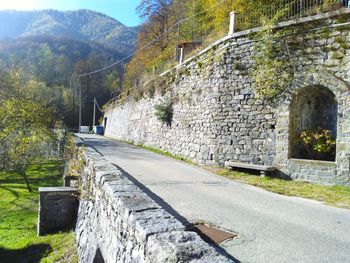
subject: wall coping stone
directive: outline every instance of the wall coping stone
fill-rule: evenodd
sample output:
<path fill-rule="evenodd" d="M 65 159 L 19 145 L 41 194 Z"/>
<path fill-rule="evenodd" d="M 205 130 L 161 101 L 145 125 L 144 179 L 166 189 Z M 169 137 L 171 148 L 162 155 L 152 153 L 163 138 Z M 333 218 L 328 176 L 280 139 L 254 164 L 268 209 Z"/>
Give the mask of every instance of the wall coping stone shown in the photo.
<path fill-rule="evenodd" d="M 332 167 L 336 168 L 337 164 L 336 162 L 324 161 L 320 160 L 316 160 L 300 159 L 290 158 L 289 161 L 290 162 L 297 164 L 313 166 L 331 167 L 334 168 Z"/>
<path fill-rule="evenodd" d="M 40 192 L 38 193 L 51 192 L 75 192 L 79 191 L 75 188 L 69 187 L 40 187 L 38 191 Z"/>

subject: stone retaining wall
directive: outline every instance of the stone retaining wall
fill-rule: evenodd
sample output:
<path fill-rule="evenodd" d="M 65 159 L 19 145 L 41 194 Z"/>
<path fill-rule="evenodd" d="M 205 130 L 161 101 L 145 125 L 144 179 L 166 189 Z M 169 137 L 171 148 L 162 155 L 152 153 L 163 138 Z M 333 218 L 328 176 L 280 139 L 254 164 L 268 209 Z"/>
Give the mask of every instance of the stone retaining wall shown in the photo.
<path fill-rule="evenodd" d="M 84 156 L 85 164 L 82 176 L 82 189 L 76 229 L 76 234 L 78 247 L 79 261 L 84 263 L 101 262 L 121 262 L 125 263 L 132 262 L 206 262 L 211 263 L 234 262 L 219 253 L 212 247 L 202 240 L 196 233 L 187 231 L 184 225 L 165 210 L 131 181 L 116 167 L 107 161 L 98 153 L 90 148 L 86 148 Z"/>
<path fill-rule="evenodd" d="M 291 93 L 286 93 L 284 99 L 277 105 L 271 105 L 256 94 L 252 77 L 254 66 L 253 56 L 255 42 L 249 38 L 250 31 L 236 33 L 221 40 L 199 54 L 161 76 L 154 95 L 144 95 L 142 99 L 110 104 L 105 113 L 106 122 L 105 135 L 125 141 L 129 141 L 160 149 L 190 159 L 199 164 L 216 164 L 223 165 L 226 161 L 230 161 L 266 165 L 274 165 L 280 173 L 291 178 L 326 184 L 339 184 L 350 185 L 349 165 L 350 141 L 350 56 L 350 44 L 349 25 L 316 28 L 322 24 L 338 24 L 350 21 L 348 10 L 304 19 L 314 23 L 311 30 L 302 33 L 303 50 L 293 50 L 297 59 L 295 67 L 295 78 L 291 85 L 293 89 Z M 336 121 L 337 148 L 334 165 L 329 167 L 323 166 L 314 173 L 301 175 L 291 158 L 299 158 L 292 155 L 293 141 L 291 136 L 294 124 L 300 122 L 291 118 L 304 118 L 300 113 L 291 113 L 293 95 L 306 87 L 322 87 L 334 95 L 337 107 L 333 117 Z M 155 115 L 155 106 L 166 100 L 171 100 L 174 114 L 171 126 L 161 123 Z M 292 22 L 301 23 L 302 19 Z"/>

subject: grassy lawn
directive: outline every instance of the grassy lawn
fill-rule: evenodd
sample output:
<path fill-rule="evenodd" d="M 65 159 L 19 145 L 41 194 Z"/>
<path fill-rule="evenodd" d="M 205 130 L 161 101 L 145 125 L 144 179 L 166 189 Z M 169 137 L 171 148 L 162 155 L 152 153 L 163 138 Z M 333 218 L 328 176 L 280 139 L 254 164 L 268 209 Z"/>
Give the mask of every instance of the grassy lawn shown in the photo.
<path fill-rule="evenodd" d="M 289 196 L 293 196 L 316 200 L 332 206 L 343 208 L 350 209 L 350 187 L 340 186 L 324 186 L 298 181 L 290 181 L 274 178 L 267 177 L 263 178 L 259 176 L 227 169 L 210 167 L 202 167 L 209 171 L 228 178 L 248 184 L 263 188 L 271 192 Z M 182 157 L 176 156 L 168 152 L 139 144 L 136 145 L 131 142 L 125 142 L 140 147 L 141 147 L 150 151 L 183 161 L 193 165 L 196 165 L 187 159 Z"/>
<path fill-rule="evenodd" d="M 280 179 L 267 177 L 263 178 L 259 176 L 248 174 L 227 169 L 213 168 L 207 168 L 210 170 L 221 176 L 227 177 L 241 182 L 260 187 L 272 192 L 281 194 L 289 196 L 294 196 L 316 200 L 323 202 L 326 204 L 342 208 L 350 209 L 350 187 L 340 186 L 325 186 L 313 184 L 305 182 L 297 181 L 288 181 Z"/>
<path fill-rule="evenodd" d="M 62 262 L 66 263 L 77 262 L 74 237 L 73 233 L 61 233 L 42 237 L 38 237 L 36 233 L 38 209 L 38 187 L 45 186 L 62 186 L 62 181 L 63 163 L 56 161 L 51 161 L 43 164 L 31 166 L 28 172 L 33 190 L 31 194 L 27 189 L 24 180 L 15 173 L 10 173 L 0 172 L 0 262 L 21 263 L 54 262 Z"/>

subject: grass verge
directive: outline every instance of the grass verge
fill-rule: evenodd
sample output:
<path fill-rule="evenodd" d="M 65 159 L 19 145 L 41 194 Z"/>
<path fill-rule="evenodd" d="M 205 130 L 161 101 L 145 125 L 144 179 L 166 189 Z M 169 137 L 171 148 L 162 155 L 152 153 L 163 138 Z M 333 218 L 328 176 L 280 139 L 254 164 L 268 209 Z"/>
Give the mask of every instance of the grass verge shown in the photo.
<path fill-rule="evenodd" d="M 289 196 L 293 196 L 316 200 L 332 206 L 343 208 L 350 209 L 350 187 L 342 186 L 326 186 L 314 184 L 309 183 L 300 181 L 289 181 L 281 179 L 267 177 L 263 178 L 259 176 L 249 174 L 235 171 L 234 170 L 219 168 L 207 168 L 217 174 L 237 181 L 260 187 L 269 191 L 280 194 Z"/>
<path fill-rule="evenodd" d="M 305 198 L 319 201 L 329 205 L 341 208 L 350 209 L 350 187 L 342 186 L 328 186 L 318 185 L 300 181 L 289 181 L 281 179 L 267 177 L 263 178 L 259 176 L 227 169 L 214 167 L 207 167 L 200 166 L 203 168 L 218 175 L 222 176 L 241 182 L 262 188 L 268 191 L 288 196 L 293 196 Z M 146 149 L 155 153 L 167 156 L 193 165 L 197 165 L 195 163 L 183 157 L 176 156 L 168 152 L 140 144 L 135 144 L 131 142 L 124 142 L 126 143 Z"/>
<path fill-rule="evenodd" d="M 158 154 L 170 157 L 177 160 L 186 162 L 187 163 L 194 165 L 197 165 L 189 159 L 184 157 L 175 155 L 170 153 L 166 151 L 161 150 L 156 148 L 151 147 L 141 144 L 136 144 L 130 141 L 121 141 L 124 143 L 135 146 L 145 149 Z"/>
<path fill-rule="evenodd" d="M 37 165 L 32 165 L 27 172 L 29 176 L 33 192 L 28 191 L 22 178 L 15 173 L 9 172 L 0 172 L 0 262 L 22 263 L 23 262 L 56 262 L 73 263 L 77 261 L 74 236 L 72 232 L 68 233 L 61 233 L 53 235 L 48 235 L 44 237 L 38 237 L 36 232 L 38 209 L 38 187 L 57 186 L 62 184 L 63 163 L 58 161 L 51 161 Z"/>

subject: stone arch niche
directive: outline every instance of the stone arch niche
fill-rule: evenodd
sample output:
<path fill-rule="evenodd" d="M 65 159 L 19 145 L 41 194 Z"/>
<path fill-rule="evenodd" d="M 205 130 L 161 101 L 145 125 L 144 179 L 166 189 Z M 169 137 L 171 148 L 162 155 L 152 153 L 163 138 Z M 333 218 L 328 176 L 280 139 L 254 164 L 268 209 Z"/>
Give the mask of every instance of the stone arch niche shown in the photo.
<path fill-rule="evenodd" d="M 292 96 L 292 100 L 290 105 L 289 138 L 289 158 L 304 159 L 312 159 L 328 161 L 335 161 L 335 146 L 333 151 L 326 154 L 313 154 L 306 150 L 306 146 L 299 142 L 298 141 L 301 132 L 305 130 L 316 130 L 319 128 L 323 130 L 330 130 L 332 137 L 336 139 L 337 135 L 337 126 L 338 104 L 334 93 L 329 89 L 320 85 L 313 85 L 301 89 Z"/>
<path fill-rule="evenodd" d="M 93 263 L 105 263 L 105 261 L 99 248 L 98 248 L 96 252 L 95 256 L 93 260 Z"/>

